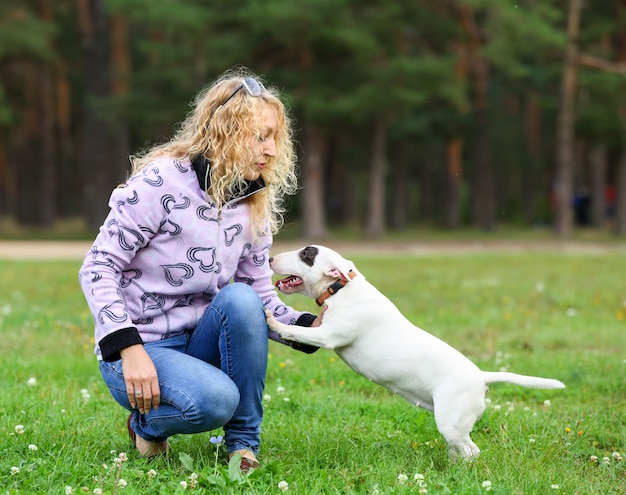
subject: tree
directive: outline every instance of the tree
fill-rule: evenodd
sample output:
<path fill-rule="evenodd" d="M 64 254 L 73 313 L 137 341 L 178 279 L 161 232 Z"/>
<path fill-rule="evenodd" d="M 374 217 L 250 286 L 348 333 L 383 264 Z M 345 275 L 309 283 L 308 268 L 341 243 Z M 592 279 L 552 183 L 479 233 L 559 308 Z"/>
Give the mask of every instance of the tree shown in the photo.
<path fill-rule="evenodd" d="M 559 112 L 557 140 L 556 147 L 556 162 L 555 186 L 554 190 L 555 196 L 555 232 L 560 236 L 566 236 L 571 233 L 573 221 L 571 204 L 573 196 L 573 174 L 572 170 L 573 158 L 574 106 L 577 82 L 578 49 L 577 44 L 580 25 L 580 13 L 582 6 L 581 0 L 569 0 L 567 23 L 567 43 L 565 53 L 561 89 L 561 100 Z"/>
<path fill-rule="evenodd" d="M 46 20 L 36 13 L 37 3 L 29 2 L 5 1 L 0 4 L 0 88 L 0 215 L 11 215 L 20 221 L 34 224 L 42 221 L 40 199 L 43 187 L 43 196 L 49 199 L 52 182 L 42 181 L 37 167 L 44 157 L 45 169 L 50 181 L 52 148 L 55 142 L 51 141 L 50 128 L 51 116 L 49 86 L 50 79 L 49 64 L 52 57 L 52 29 L 49 16 Z M 47 132 L 46 146 L 39 146 L 38 137 L 43 130 Z M 45 67 L 44 77 L 40 77 L 37 68 Z M 46 91 L 47 100 L 41 104 L 42 90 Z M 31 168 L 20 166 L 25 163 L 31 164 Z M 40 121 L 40 114 L 45 117 Z M 44 105 L 43 113 L 40 105 Z M 41 155 L 38 150 L 44 150 Z M 49 216 L 45 221 L 51 221 Z"/>

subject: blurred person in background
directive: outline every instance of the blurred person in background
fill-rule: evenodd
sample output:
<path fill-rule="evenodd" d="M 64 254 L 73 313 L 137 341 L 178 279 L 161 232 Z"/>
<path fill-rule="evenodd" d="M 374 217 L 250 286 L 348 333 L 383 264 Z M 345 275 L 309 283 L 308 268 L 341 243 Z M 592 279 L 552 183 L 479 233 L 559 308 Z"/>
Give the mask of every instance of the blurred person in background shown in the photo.
<path fill-rule="evenodd" d="M 95 322 L 95 350 L 102 375 L 114 399 L 131 413 L 126 422 L 129 434 L 140 456 L 150 457 L 167 452 L 171 435 L 205 432 L 222 427 L 229 458 L 241 453 L 241 471 L 257 468 L 263 410 L 262 401 L 268 354 L 268 331 L 264 309 L 268 309 L 283 323 L 313 326 L 320 324 L 315 315 L 295 311 L 281 302 L 274 288 L 268 262 L 273 236 L 282 224 L 283 197 L 296 192 L 295 154 L 290 119 L 276 89 L 265 87 L 258 77 L 243 68 L 229 70 L 195 96 L 190 112 L 170 140 L 131 156 L 132 170 L 127 181 L 110 194 L 110 211 L 80 269 L 79 280 Z M 283 341 L 270 331 L 269 337 L 309 354 L 316 348 Z"/>

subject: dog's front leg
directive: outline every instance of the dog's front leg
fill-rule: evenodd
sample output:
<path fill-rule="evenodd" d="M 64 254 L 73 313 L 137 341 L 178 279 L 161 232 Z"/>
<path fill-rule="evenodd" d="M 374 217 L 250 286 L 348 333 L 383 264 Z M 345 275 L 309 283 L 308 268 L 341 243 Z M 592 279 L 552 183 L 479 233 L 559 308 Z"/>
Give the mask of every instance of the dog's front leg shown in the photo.
<path fill-rule="evenodd" d="M 270 311 L 266 311 L 267 322 L 270 329 L 276 332 L 285 339 L 332 350 L 345 344 L 341 341 L 335 333 L 333 333 L 331 327 L 323 322 L 320 326 L 314 327 L 304 327 L 296 325 L 288 325 L 278 322 L 274 317 Z"/>

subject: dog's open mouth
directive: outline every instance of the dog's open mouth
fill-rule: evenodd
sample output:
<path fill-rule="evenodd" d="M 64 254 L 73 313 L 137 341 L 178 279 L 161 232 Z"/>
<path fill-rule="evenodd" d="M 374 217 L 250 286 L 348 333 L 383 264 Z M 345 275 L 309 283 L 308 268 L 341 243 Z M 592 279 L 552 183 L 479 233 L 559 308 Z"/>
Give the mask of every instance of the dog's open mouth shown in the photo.
<path fill-rule="evenodd" d="M 303 280 L 299 277 L 291 275 L 283 279 L 278 280 L 275 284 L 276 288 L 282 293 L 289 294 L 295 292 L 297 287 L 303 284 Z"/>

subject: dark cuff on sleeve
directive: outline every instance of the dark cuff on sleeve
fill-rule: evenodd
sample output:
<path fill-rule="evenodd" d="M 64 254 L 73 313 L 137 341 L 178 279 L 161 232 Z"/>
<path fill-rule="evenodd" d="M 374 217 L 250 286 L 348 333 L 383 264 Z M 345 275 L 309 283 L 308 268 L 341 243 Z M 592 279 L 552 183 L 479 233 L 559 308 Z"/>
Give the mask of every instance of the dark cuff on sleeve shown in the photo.
<path fill-rule="evenodd" d="M 293 342 L 288 343 L 295 349 L 307 354 L 311 354 L 318 350 L 319 348 L 315 346 L 300 343 L 291 341 Z M 296 325 L 306 327 L 310 327 L 316 318 L 315 314 L 305 313 L 300 316 L 296 322 Z"/>
<path fill-rule="evenodd" d="M 106 336 L 100 340 L 99 345 L 103 361 L 110 362 L 121 359 L 120 351 L 133 345 L 144 343 L 136 327 L 130 327 L 118 330 Z"/>
<path fill-rule="evenodd" d="M 317 317 L 313 314 L 307 313 L 303 313 L 297 320 L 295 324 L 299 326 L 310 327 L 316 318 Z"/>

